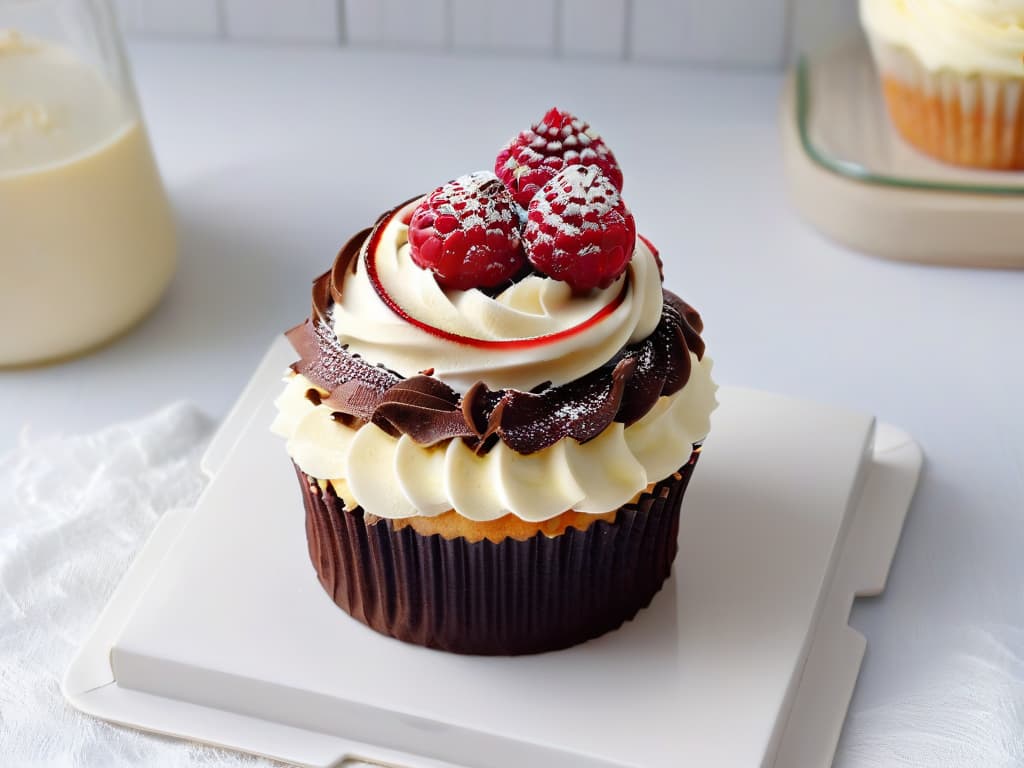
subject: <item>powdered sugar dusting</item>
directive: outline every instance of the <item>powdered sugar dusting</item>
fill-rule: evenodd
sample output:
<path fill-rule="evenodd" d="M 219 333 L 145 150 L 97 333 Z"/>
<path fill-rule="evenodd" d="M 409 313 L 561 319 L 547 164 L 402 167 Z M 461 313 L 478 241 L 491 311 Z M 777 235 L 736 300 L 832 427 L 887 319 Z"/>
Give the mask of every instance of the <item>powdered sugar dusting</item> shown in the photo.
<path fill-rule="evenodd" d="M 510 223 L 515 218 L 510 207 L 499 204 L 500 198 L 487 194 L 487 187 L 499 181 L 494 174 L 486 171 L 478 171 L 460 177 L 446 185 L 447 198 L 439 202 L 437 208 L 438 214 L 449 214 L 457 217 L 462 228 L 482 227 L 491 231 L 502 231 L 497 225 Z"/>
<path fill-rule="evenodd" d="M 636 236 L 634 219 L 625 206 L 617 186 L 595 165 L 576 165 L 565 168 L 545 184 L 531 201 L 523 238 L 528 257 L 535 267 L 545 274 L 569 282 L 578 292 L 609 285 L 623 273 L 632 255 Z"/>
<path fill-rule="evenodd" d="M 492 287 L 509 279 L 523 266 L 524 260 L 519 234 L 520 218 L 518 207 L 499 179 L 492 172 L 480 171 L 462 176 L 432 192 L 415 210 L 410 221 L 409 236 L 411 257 L 416 264 L 433 272 L 440 286 L 460 290 Z"/>
<path fill-rule="evenodd" d="M 498 154 L 494 169 L 519 204 L 525 207 L 544 184 L 564 168 L 579 164 L 598 166 L 618 189 L 622 189 L 622 174 L 612 152 L 598 135 L 586 122 L 566 112 L 553 108 L 536 124 L 518 135 Z"/>

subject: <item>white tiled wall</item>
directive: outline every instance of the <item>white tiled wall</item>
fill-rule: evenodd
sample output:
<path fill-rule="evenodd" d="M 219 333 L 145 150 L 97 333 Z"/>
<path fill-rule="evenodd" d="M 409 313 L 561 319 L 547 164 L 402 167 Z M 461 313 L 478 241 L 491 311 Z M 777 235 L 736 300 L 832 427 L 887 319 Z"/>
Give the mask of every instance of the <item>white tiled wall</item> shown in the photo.
<path fill-rule="evenodd" d="M 338 41 L 340 28 L 339 5 L 335 0 L 219 0 L 224 25 L 224 35 L 230 39 L 294 42 L 308 41 L 334 44 Z M 164 0 L 164 2 L 175 2 L 178 0 Z"/>
<path fill-rule="evenodd" d="M 629 26 L 626 22 L 628 0 L 562 0 L 558 5 L 557 27 L 561 52 L 567 56 L 606 58 L 625 58 Z"/>
<path fill-rule="evenodd" d="M 153 36 L 207 38 L 219 37 L 222 33 L 222 18 L 220 4 L 215 0 L 116 0 L 116 9 L 128 33 L 140 33 Z"/>
<path fill-rule="evenodd" d="M 410 47 L 448 51 L 529 52 L 545 55 L 662 62 L 667 63 L 772 68 L 784 65 L 793 51 L 855 24 L 856 0 L 115 0 L 127 33 L 134 35 L 341 45 Z"/>
<path fill-rule="evenodd" d="M 629 45 L 633 58 L 640 60 L 686 61 L 698 63 L 770 67 L 779 65 L 784 59 L 786 16 L 785 3 L 780 1 L 734 0 L 712 0 L 689 2 L 654 2 L 639 0 L 633 4 L 633 15 Z"/>
<path fill-rule="evenodd" d="M 791 52 L 812 49 L 817 46 L 826 45 L 858 25 L 858 0 L 832 0 L 828 2 L 820 0 L 794 0 L 790 33 L 791 37 Z"/>
<path fill-rule="evenodd" d="M 514 3 L 501 0 L 451 0 L 452 22 L 452 44 L 455 49 L 465 50 L 520 51 L 554 53 L 556 44 L 556 11 L 559 4 L 550 0 L 518 0 Z"/>
<path fill-rule="evenodd" d="M 355 45 L 385 45 L 406 47 L 443 49 L 448 47 L 451 33 L 449 0 L 343 0 L 336 3 L 338 11 L 344 19 L 344 28 L 339 42 Z"/>

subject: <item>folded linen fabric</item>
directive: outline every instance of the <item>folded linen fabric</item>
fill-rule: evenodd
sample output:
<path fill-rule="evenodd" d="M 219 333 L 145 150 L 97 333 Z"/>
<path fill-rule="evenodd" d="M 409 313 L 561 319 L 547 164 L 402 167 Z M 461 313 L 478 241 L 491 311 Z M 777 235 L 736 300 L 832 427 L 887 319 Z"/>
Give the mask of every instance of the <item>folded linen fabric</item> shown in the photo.
<path fill-rule="evenodd" d="M 267 761 L 119 727 L 78 713 L 65 702 L 59 687 L 64 671 L 133 558 L 163 513 L 194 504 L 205 483 L 198 460 L 212 432 L 213 423 L 193 405 L 178 402 L 139 420 L 112 426 L 88 436 L 23 439 L 21 445 L 0 459 L 0 753 L 3 764 L 15 766 L 111 766 L 254 768 L 273 765 Z"/>

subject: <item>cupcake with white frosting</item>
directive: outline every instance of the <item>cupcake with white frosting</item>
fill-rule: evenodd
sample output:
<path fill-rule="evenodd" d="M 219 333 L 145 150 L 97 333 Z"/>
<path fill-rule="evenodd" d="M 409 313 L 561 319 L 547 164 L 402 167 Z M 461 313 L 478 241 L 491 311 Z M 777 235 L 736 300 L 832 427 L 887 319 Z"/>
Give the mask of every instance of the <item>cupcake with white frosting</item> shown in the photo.
<path fill-rule="evenodd" d="M 907 141 L 937 159 L 963 166 L 1001 170 L 1024 169 L 1024 0 L 860 0 L 860 13 L 882 81 L 887 105 L 894 125 Z"/>
<path fill-rule="evenodd" d="M 273 430 L 284 437 L 304 495 L 310 554 L 321 583 L 339 607 L 378 631 L 406 641 L 465 654 L 522 654 L 564 648 L 614 629 L 648 605 L 668 575 L 676 552 L 680 504 L 708 428 L 716 393 L 696 311 L 662 287 L 661 264 L 654 246 L 637 234 L 633 217 L 621 199 L 622 175 L 605 143 L 576 117 L 553 109 L 540 122 L 511 141 L 498 157 L 495 171 L 470 173 L 390 211 L 344 246 L 331 269 L 314 282 L 312 316 L 287 334 L 300 358 L 288 373 Z"/>

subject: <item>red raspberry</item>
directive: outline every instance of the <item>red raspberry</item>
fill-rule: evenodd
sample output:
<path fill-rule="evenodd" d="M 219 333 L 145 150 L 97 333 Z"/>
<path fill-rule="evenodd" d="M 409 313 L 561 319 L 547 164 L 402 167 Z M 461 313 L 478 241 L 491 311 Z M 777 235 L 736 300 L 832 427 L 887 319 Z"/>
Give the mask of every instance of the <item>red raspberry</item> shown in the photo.
<path fill-rule="evenodd" d="M 565 167 L 576 165 L 595 165 L 601 169 L 618 191 L 622 191 L 623 177 L 615 158 L 602 139 L 585 122 L 567 112 L 552 108 L 541 121 L 511 140 L 499 153 L 495 162 L 495 172 L 508 188 L 517 202 L 525 208 L 540 188 Z"/>
<path fill-rule="evenodd" d="M 409 234 L 411 260 L 421 267 L 433 271 L 438 284 L 445 288 L 461 290 L 493 287 L 513 277 L 524 266 L 525 258 L 520 239 L 518 210 L 510 194 L 494 174 L 481 170 L 454 180 L 433 191 L 412 213 Z"/>
<path fill-rule="evenodd" d="M 530 203 L 523 239 L 528 258 L 537 269 L 548 276 L 569 283 L 576 292 L 583 293 L 595 287 L 606 288 L 624 272 L 632 256 L 636 239 L 635 222 L 612 181 L 597 167 L 576 165 L 565 168 L 542 187 Z"/>

